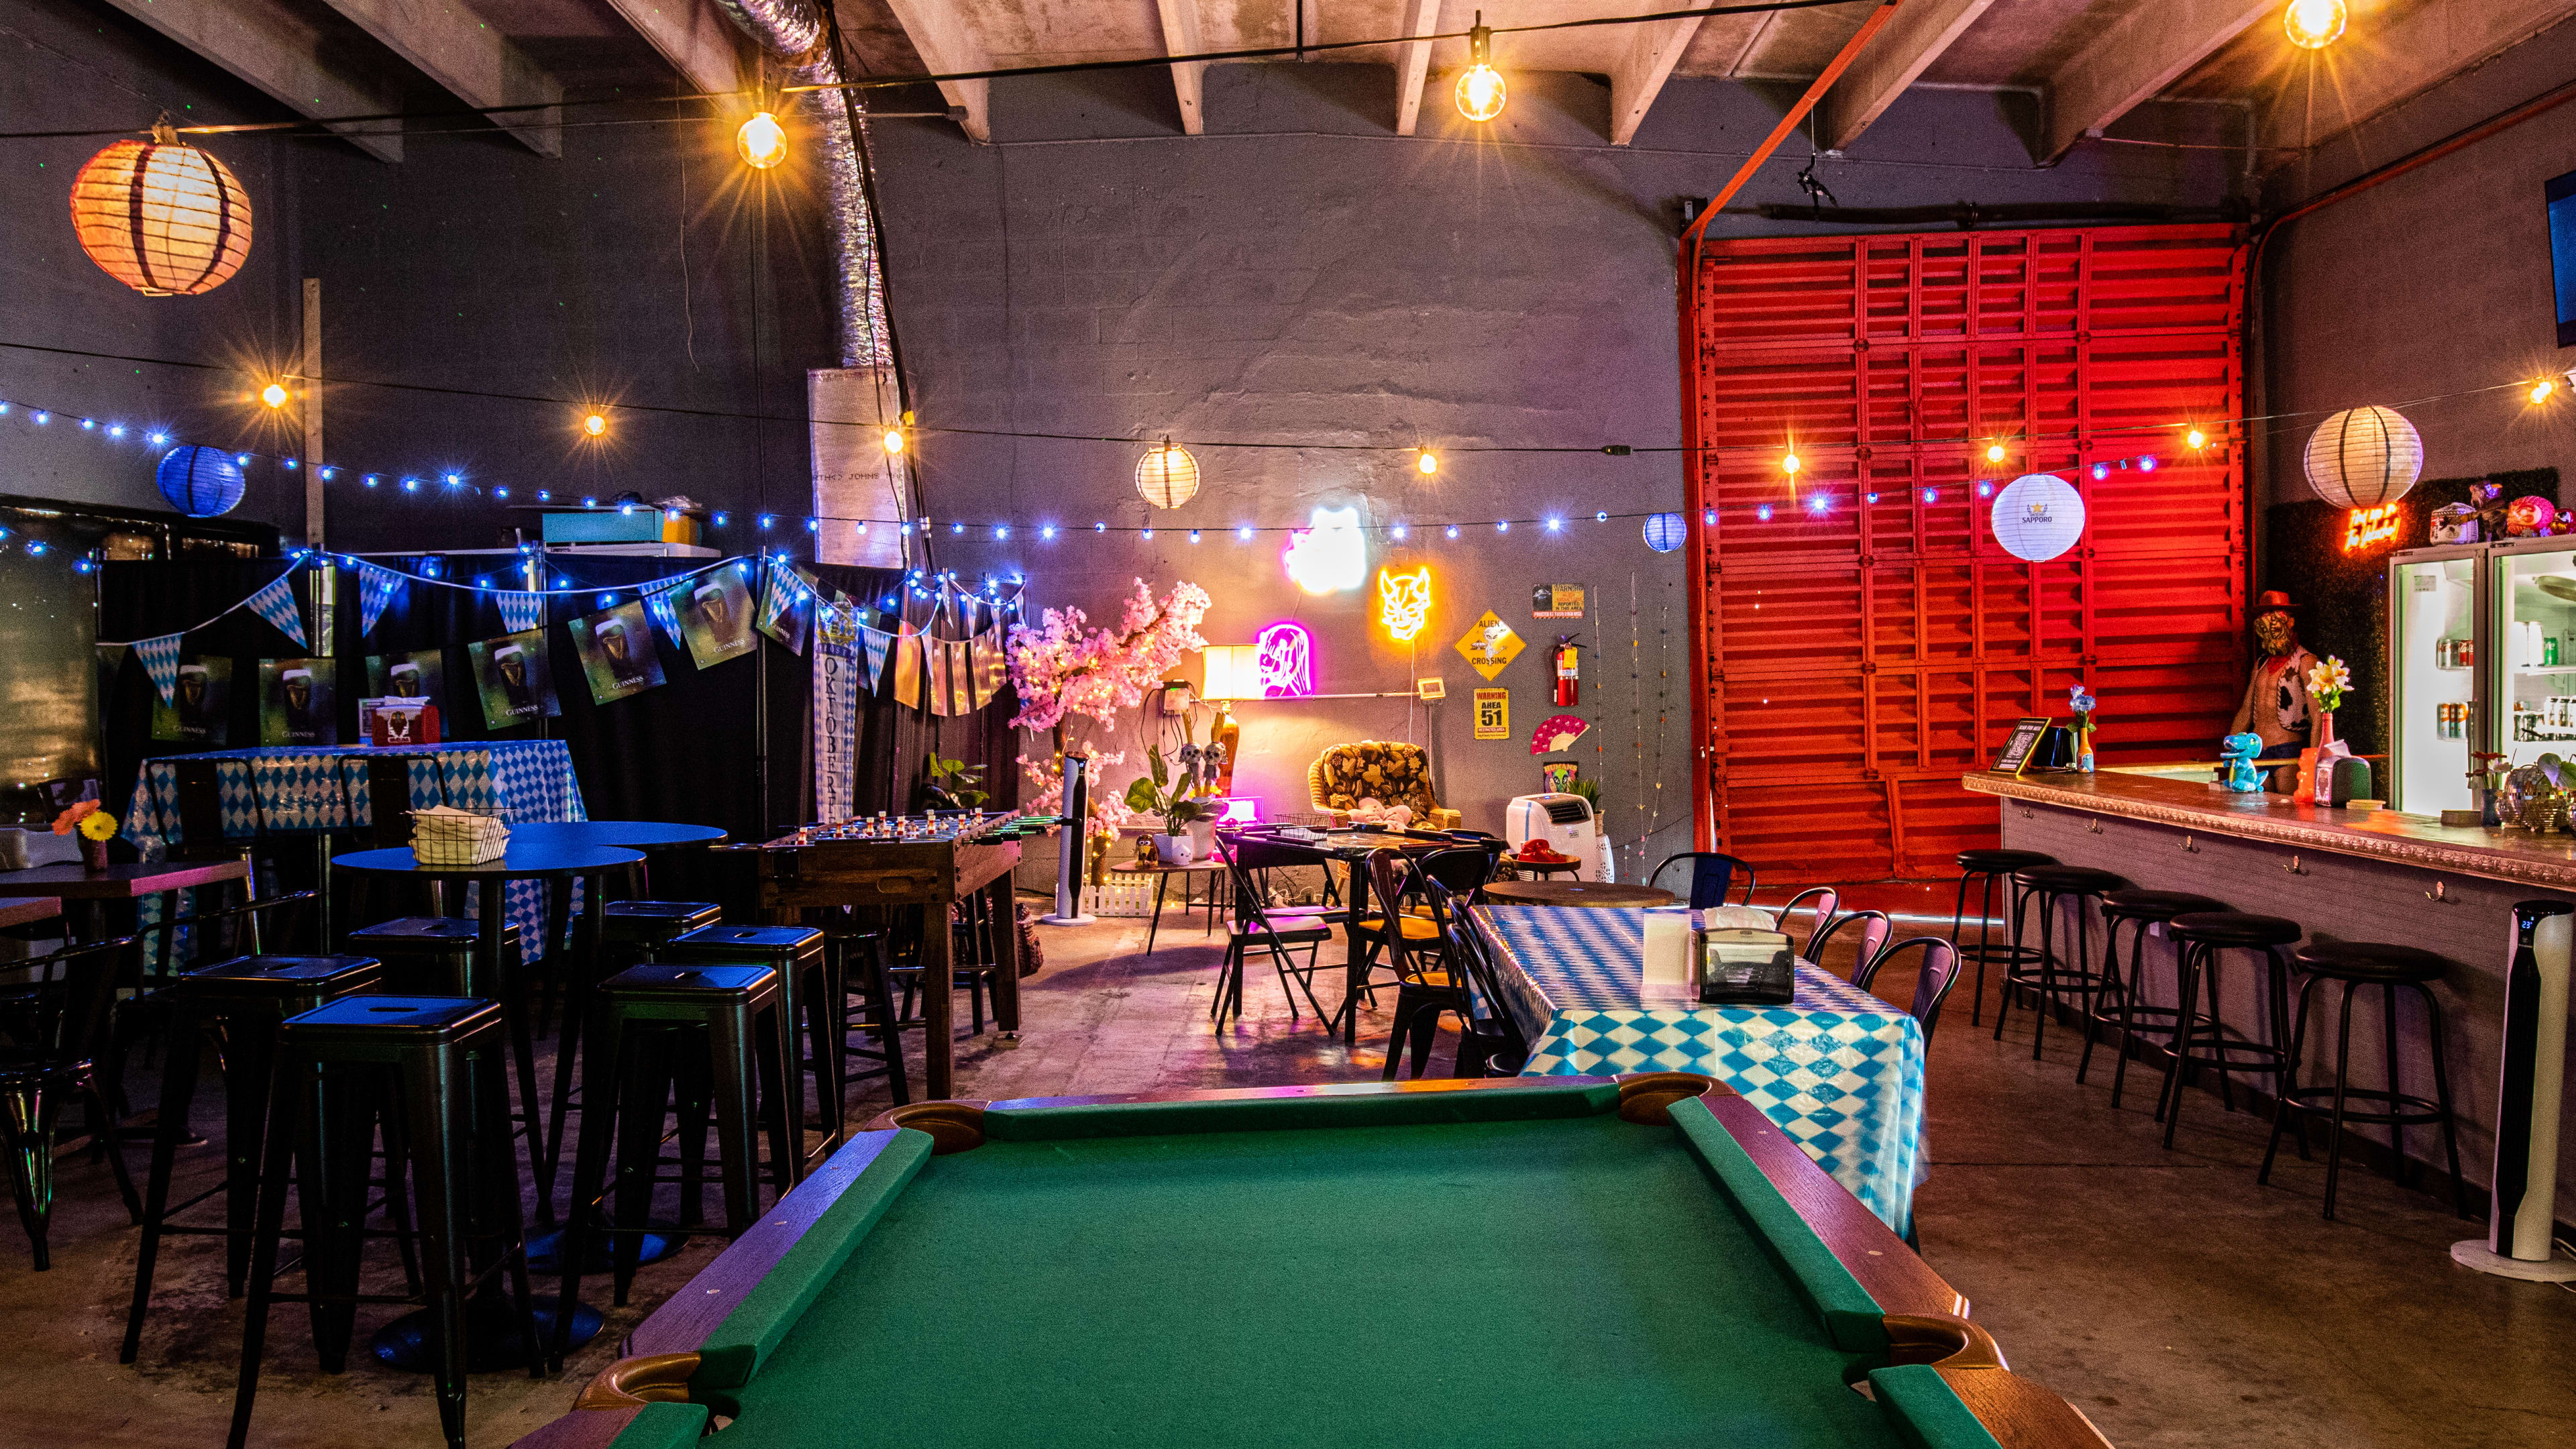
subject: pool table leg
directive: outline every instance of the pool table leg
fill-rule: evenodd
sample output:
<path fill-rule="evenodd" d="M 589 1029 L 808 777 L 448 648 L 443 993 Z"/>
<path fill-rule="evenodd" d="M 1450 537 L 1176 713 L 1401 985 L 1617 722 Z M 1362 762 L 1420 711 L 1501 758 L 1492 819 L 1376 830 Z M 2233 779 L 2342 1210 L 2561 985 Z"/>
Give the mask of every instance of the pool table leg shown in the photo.
<path fill-rule="evenodd" d="M 993 953 L 995 968 L 992 988 L 993 1008 L 997 1029 L 1004 1040 L 1016 1039 L 1020 1025 L 1019 947 L 1015 895 L 1011 876 L 1007 871 L 990 886 L 994 938 Z"/>

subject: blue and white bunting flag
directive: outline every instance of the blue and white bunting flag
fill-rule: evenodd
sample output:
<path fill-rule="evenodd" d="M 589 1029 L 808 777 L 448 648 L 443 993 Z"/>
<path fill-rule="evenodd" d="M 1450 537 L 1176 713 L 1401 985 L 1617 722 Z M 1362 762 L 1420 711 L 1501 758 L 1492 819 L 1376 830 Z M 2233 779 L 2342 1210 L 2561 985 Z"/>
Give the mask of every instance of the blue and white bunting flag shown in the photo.
<path fill-rule="evenodd" d="M 503 590 L 496 594 L 496 601 L 509 632 L 518 633 L 539 627 L 545 620 L 545 595 L 536 592 Z"/>
<path fill-rule="evenodd" d="M 369 633 L 390 603 L 403 591 L 405 575 L 362 561 L 357 568 L 359 582 L 361 635 Z"/>
<path fill-rule="evenodd" d="M 301 570 L 291 570 L 256 592 L 245 601 L 249 608 L 290 637 L 299 648 L 310 648 L 300 609 L 294 595 L 293 583 Z"/>
<path fill-rule="evenodd" d="M 173 633 L 136 641 L 131 646 L 144 665 L 151 680 L 165 705 L 172 704 L 184 633 Z"/>
<path fill-rule="evenodd" d="M 872 695 L 877 689 L 890 651 L 897 636 L 861 625 L 860 632 L 864 662 L 865 689 Z"/>
<path fill-rule="evenodd" d="M 681 589 L 692 582 L 688 577 L 682 577 L 663 582 L 648 589 L 644 597 L 648 614 L 662 632 L 671 648 L 677 650 L 685 647 L 677 604 Z"/>

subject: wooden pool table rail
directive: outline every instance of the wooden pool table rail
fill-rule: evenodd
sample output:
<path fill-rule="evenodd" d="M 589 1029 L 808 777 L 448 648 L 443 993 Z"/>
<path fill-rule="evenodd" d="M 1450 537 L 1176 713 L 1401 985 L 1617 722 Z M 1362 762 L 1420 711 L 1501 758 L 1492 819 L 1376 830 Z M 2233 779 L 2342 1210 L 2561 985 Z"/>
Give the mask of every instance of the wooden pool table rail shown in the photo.
<path fill-rule="evenodd" d="M 1752 1104 L 1712 1078 L 1690 1073 L 1642 1073 L 1619 1077 L 1619 1117 L 1635 1124 L 1668 1125 L 1672 1103 L 1699 1097 L 1773 1186 L 1883 1310 L 1891 1365 L 1929 1365 L 2007 1449 L 2110 1449 L 2088 1419 L 2054 1393 L 2012 1373 L 1989 1333 L 1966 1318 L 1969 1304 L 1876 1216 L 1829 1176 Z M 590 1379 L 567 1415 L 516 1441 L 512 1449 L 605 1449 L 655 1402 L 686 1403 L 702 1344 L 890 1142 L 897 1127 L 931 1135 L 934 1156 L 971 1150 L 983 1144 L 986 1100 L 940 1100 L 892 1108 L 882 1113 L 629 1335 L 619 1359 Z M 1507 1078 L 1203 1090 L 1015 1100 L 1013 1107 L 1071 1107 L 1190 1101 L 1283 1100 L 1410 1093 L 1527 1090 L 1530 1080 Z M 1551 1078 L 1550 1086 L 1603 1085 L 1607 1078 Z"/>

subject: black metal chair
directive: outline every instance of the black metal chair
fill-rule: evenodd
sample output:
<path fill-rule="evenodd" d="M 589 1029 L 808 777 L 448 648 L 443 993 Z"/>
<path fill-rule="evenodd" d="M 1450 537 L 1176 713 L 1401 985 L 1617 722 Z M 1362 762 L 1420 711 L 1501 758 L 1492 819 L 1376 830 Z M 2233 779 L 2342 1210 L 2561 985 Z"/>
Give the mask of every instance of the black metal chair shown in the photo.
<path fill-rule="evenodd" d="M 2015 948 L 2022 947 L 2020 910 L 2024 902 L 2037 905 L 2041 934 L 2036 959 L 2016 959 L 2005 971 L 1994 1037 L 1999 1042 L 2013 1002 L 2018 995 L 2031 1001 L 2034 1018 L 2033 1061 L 2041 1059 L 2046 1023 L 2058 999 L 2072 999 L 2085 1014 L 2088 1045 L 2094 1034 L 2092 1015 L 2111 964 L 2096 971 L 2090 956 L 2088 903 L 2127 886 L 2127 881 L 2112 872 L 2086 867 L 2047 865 L 2019 869 L 2011 877 L 2015 893 Z M 2061 906 L 2070 906 L 2075 961 L 2063 958 L 2056 932 Z"/>
<path fill-rule="evenodd" d="M 0 1145 L 6 1145 L 13 1196 L 39 1272 L 50 1268 L 48 1232 L 54 1195 L 55 1143 L 64 1098 L 77 1098 L 86 1109 L 92 1140 L 103 1146 L 132 1221 L 142 1222 L 142 1204 L 133 1184 L 102 1086 L 96 1058 L 108 1039 L 113 1001 L 139 939 L 128 936 L 66 947 L 48 955 L 10 964 L 0 976 Z"/>
<path fill-rule="evenodd" d="M 1685 903 L 1693 909 L 1707 909 L 1726 904 L 1735 878 L 1740 875 L 1743 889 L 1739 904 L 1749 904 L 1756 884 L 1755 870 L 1750 863 L 1726 853 L 1710 851 L 1680 852 L 1663 860 L 1648 877 L 1647 884 L 1656 888 L 1668 869 L 1679 863 L 1688 863 L 1690 875 Z"/>
<path fill-rule="evenodd" d="M 1809 888 L 1794 897 L 1776 913 L 1780 929 L 1786 934 L 1790 915 L 1802 908 L 1810 909 L 1813 914 L 1804 945 L 1798 954 L 1811 961 L 1816 960 L 1815 952 L 1835 920 L 1839 901 L 1838 891 L 1829 885 Z"/>
<path fill-rule="evenodd" d="M 1332 937 L 1331 925 L 1323 914 L 1272 912 L 1257 872 L 1308 863 L 1302 858 L 1220 832 L 1216 836 L 1218 857 L 1226 863 L 1235 904 L 1211 1015 L 1221 1030 L 1228 1012 L 1241 1016 L 1245 957 L 1253 950 L 1268 951 L 1296 1021 L 1295 992 L 1300 989 L 1320 1020 L 1331 1020 L 1313 994 L 1313 979 L 1319 968 L 1320 947 Z M 1291 946 L 1307 946 L 1309 955 L 1301 968 L 1290 954 Z"/>
<path fill-rule="evenodd" d="M 1960 957 L 1956 944 L 1939 936 L 1914 937 L 1882 949 L 1855 973 L 1853 985 L 1878 995 L 1877 982 L 1899 955 L 1911 950 L 1921 950 L 1921 959 L 1916 963 L 1914 987 L 1909 1010 L 1921 1026 L 1927 1051 L 1936 1028 L 1941 1006 L 1957 980 Z"/>
<path fill-rule="evenodd" d="M 1382 1080 L 1393 1080 L 1409 1047 L 1415 1078 L 1422 1077 L 1435 1042 L 1439 1018 L 1444 1011 L 1457 1014 L 1463 1023 L 1473 1020 L 1464 975 L 1438 953 L 1415 944 L 1409 929 L 1382 933 L 1381 940 L 1399 980 Z M 1412 916 L 1404 910 L 1407 900 L 1421 899 L 1427 867 L 1392 849 L 1373 852 L 1368 861 L 1372 893 L 1389 920 L 1423 920 L 1430 940 L 1439 940 L 1443 925 L 1434 915 Z"/>
<path fill-rule="evenodd" d="M 1824 952 L 1858 922 L 1853 978 L 1856 985 L 1859 977 L 1879 955 L 1892 935 L 1893 923 L 1887 912 L 1867 910 L 1845 914 L 1825 923 L 1806 949 L 1800 953 L 1803 959 L 1822 968 Z"/>
<path fill-rule="evenodd" d="M 1427 880 L 1423 888 L 1442 927 L 1444 957 L 1453 973 L 1464 971 L 1469 993 L 1453 1075 L 1458 1077 L 1517 1076 L 1528 1060 L 1529 1044 L 1500 991 L 1498 975 L 1486 941 L 1466 914 L 1465 901 L 1435 880 Z"/>

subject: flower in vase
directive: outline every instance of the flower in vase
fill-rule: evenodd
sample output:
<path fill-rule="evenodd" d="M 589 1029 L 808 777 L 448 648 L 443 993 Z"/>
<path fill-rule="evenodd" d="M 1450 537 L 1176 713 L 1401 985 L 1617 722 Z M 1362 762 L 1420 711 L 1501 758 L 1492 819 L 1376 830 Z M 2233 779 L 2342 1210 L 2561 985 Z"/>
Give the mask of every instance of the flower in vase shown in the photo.
<path fill-rule="evenodd" d="M 2329 656 L 2308 669 L 2306 679 L 2307 692 L 2320 708 L 2330 712 L 2339 708 L 2352 682 L 2348 667 L 2337 657 Z"/>

